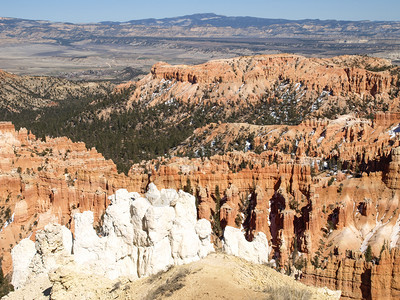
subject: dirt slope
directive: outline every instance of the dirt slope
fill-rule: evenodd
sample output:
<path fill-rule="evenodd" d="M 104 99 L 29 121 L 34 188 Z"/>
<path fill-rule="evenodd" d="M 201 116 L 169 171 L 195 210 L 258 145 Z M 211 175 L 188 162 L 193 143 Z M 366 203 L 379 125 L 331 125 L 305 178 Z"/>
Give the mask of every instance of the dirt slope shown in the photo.
<path fill-rule="evenodd" d="M 77 273 L 76 268 L 62 267 L 50 276 L 51 283 L 45 284 L 43 278 L 9 295 L 6 299 L 30 299 L 38 297 L 42 299 L 165 299 L 173 300 L 178 299 L 307 299 L 339 299 L 339 294 L 325 289 L 320 289 L 306 286 L 285 275 L 281 274 L 266 266 L 253 264 L 233 256 L 218 253 L 210 255 L 204 259 L 190 264 L 171 268 L 170 270 L 140 280 L 134 281 L 124 278 L 113 281 L 103 278 L 86 277 L 81 273 Z M 53 286 L 50 292 L 49 286 Z"/>

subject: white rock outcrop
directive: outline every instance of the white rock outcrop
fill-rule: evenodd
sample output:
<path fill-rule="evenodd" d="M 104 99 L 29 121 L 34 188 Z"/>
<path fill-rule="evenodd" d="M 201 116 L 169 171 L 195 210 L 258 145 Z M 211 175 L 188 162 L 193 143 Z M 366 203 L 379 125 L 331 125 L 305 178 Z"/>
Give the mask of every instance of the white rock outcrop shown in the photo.
<path fill-rule="evenodd" d="M 11 251 L 12 258 L 13 262 L 13 276 L 11 282 L 15 289 L 16 289 L 26 284 L 28 277 L 28 272 L 30 263 L 36 252 L 35 243 L 27 238 L 25 238 L 18 243 Z"/>
<path fill-rule="evenodd" d="M 223 246 L 224 251 L 228 254 L 234 255 L 240 257 L 249 261 L 255 263 L 263 264 L 268 262 L 268 257 L 271 250 L 268 244 L 268 241 L 265 234 L 261 232 L 257 233 L 257 234 L 251 242 L 246 240 L 243 232 L 239 229 L 230 226 L 226 226 L 224 231 Z"/>
<path fill-rule="evenodd" d="M 23 240 L 12 249 L 13 271 L 12 283 L 15 289 L 17 289 L 27 283 L 32 279 L 42 275 L 46 275 L 52 270 L 66 263 L 71 260 L 72 242 L 72 235 L 69 229 L 58 224 L 47 224 L 44 229 L 36 233 L 36 242 L 26 239 Z"/>
<path fill-rule="evenodd" d="M 36 234 L 36 245 L 30 240 L 23 241 L 13 249 L 13 262 L 14 266 L 13 285 L 18 288 L 23 285 L 32 274 L 47 274 L 53 270 L 72 261 L 82 272 L 89 273 L 114 279 L 120 276 L 128 276 L 132 279 L 150 275 L 165 270 L 170 266 L 184 264 L 198 260 L 214 250 L 213 245 L 210 240 L 211 234 L 211 223 L 204 219 L 198 221 L 194 197 L 186 192 L 169 189 L 158 190 L 154 184 L 150 184 L 148 191 L 144 197 L 137 193 L 129 193 L 126 189 L 118 190 L 115 195 L 110 197 L 111 202 L 105 212 L 101 236 L 97 234 L 93 227 L 93 213 L 89 211 L 75 214 L 75 235 L 73 240 L 70 231 L 62 225 L 50 224 Z"/>
<path fill-rule="evenodd" d="M 211 225 L 209 221 L 204 219 L 198 220 L 194 197 L 186 192 L 169 189 L 158 190 L 154 184 L 150 184 L 148 191 L 144 197 L 137 193 L 131 193 L 123 189 L 119 190 L 110 197 L 110 204 L 106 210 L 100 234 L 96 233 L 93 224 L 94 218 L 92 212 L 76 213 L 74 217 L 75 225 L 74 238 L 69 230 L 64 226 L 56 224 L 48 224 L 43 230 L 36 232 L 36 243 L 26 239 L 13 248 L 12 253 L 14 269 L 12 281 L 14 287 L 18 288 L 29 282 L 31 277 L 46 276 L 57 268 L 67 265 L 83 274 L 102 276 L 112 280 L 121 276 L 125 276 L 133 279 L 151 275 L 167 269 L 171 266 L 185 264 L 201 259 L 215 250 L 211 241 Z M 225 252 L 245 259 L 254 263 L 267 263 L 270 250 L 266 236 L 261 232 L 256 235 L 251 243 L 246 240 L 242 230 L 227 226 L 224 231 L 223 248 Z"/>

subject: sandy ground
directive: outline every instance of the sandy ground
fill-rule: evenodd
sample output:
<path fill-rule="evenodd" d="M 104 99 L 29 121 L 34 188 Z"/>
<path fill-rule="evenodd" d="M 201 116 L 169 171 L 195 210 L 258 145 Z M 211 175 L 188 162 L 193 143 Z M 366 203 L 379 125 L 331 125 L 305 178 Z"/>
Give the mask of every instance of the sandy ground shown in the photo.
<path fill-rule="evenodd" d="M 130 286 L 130 290 L 135 291 L 131 299 L 249 299 L 335 299 L 325 294 L 322 290 L 306 286 L 285 275 L 281 274 L 266 266 L 253 264 L 239 258 L 222 254 L 212 254 L 200 261 L 190 264 L 173 268 L 165 273 L 135 282 Z"/>
<path fill-rule="evenodd" d="M 218 253 L 211 254 L 204 259 L 187 265 L 173 267 L 167 271 L 145 278 L 137 280 L 131 280 L 127 278 L 120 278 L 114 281 L 93 275 L 89 277 L 81 273 L 77 273 L 75 268 L 61 267 L 51 277 L 53 286 L 51 291 L 51 282 L 42 277 L 18 291 L 11 294 L 5 299 L 54 299 L 58 300 L 71 299 L 128 299 L 132 300 L 141 299 L 167 299 L 171 300 L 186 299 L 263 299 L 292 300 L 313 299 L 317 300 L 332 299 L 338 299 L 339 295 L 334 295 L 330 290 L 306 286 L 290 277 L 277 272 L 267 266 L 254 264 L 233 256 Z"/>

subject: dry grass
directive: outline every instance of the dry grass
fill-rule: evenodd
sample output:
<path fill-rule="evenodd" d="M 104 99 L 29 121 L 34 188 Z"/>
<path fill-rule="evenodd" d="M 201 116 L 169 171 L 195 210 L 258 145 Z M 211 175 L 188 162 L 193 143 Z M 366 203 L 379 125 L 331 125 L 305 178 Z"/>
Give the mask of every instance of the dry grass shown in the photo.
<path fill-rule="evenodd" d="M 149 293 L 145 299 L 147 300 L 158 299 L 165 297 L 169 297 L 172 296 L 175 291 L 182 289 L 185 285 L 184 281 L 185 281 L 186 276 L 190 273 L 188 269 L 180 269 L 179 271 L 169 278 L 161 283 L 157 288 L 149 292 Z"/>
<path fill-rule="evenodd" d="M 308 300 L 312 298 L 312 294 L 309 290 L 303 289 L 293 289 L 292 287 L 288 286 L 284 286 L 278 287 L 268 286 L 268 287 L 264 289 L 264 291 L 267 295 L 266 296 L 266 300 Z"/>

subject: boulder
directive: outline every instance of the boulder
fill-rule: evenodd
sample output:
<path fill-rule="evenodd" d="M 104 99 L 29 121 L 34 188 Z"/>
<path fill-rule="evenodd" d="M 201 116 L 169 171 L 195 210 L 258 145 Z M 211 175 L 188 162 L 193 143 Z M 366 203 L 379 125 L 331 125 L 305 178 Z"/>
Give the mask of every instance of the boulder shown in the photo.
<path fill-rule="evenodd" d="M 267 238 L 263 232 L 259 232 L 251 242 L 247 241 L 245 237 L 243 232 L 239 229 L 233 227 L 227 226 L 224 232 L 223 247 L 224 251 L 228 254 L 234 255 L 247 260 L 254 263 L 259 263 L 261 264 L 269 262 L 268 257 L 271 250 L 268 244 Z"/>

